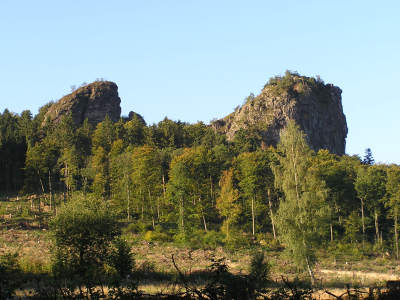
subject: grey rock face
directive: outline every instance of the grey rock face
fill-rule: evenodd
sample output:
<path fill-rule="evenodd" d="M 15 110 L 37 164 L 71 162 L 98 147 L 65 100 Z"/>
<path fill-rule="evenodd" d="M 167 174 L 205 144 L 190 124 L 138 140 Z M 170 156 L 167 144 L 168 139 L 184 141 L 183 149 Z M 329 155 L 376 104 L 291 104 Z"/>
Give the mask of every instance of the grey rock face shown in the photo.
<path fill-rule="evenodd" d="M 257 97 L 250 99 L 242 106 L 226 117 L 211 123 L 215 130 L 225 133 L 228 140 L 233 140 L 236 132 L 241 129 L 255 129 L 260 133 L 265 144 L 276 146 L 279 141 L 281 131 L 290 119 L 294 120 L 306 134 L 310 147 L 315 150 L 326 149 L 335 154 L 343 155 L 345 151 L 346 138 L 348 130 L 345 116 L 343 112 L 341 97 L 342 89 L 330 84 L 325 84 L 319 80 L 294 74 L 287 74 L 284 78 L 278 77 L 271 80 Z"/>
<path fill-rule="evenodd" d="M 107 115 L 114 122 L 118 121 L 120 117 L 121 111 L 120 103 L 121 101 L 118 95 L 118 87 L 114 82 L 106 81 L 97 81 L 80 88 L 70 94 L 63 97 L 56 103 L 50 107 L 45 116 L 45 121 L 49 120 L 53 122 L 58 123 L 64 115 L 71 113 L 73 119 L 76 124 L 82 124 L 87 117 L 88 122 L 94 125 L 104 120 Z"/>

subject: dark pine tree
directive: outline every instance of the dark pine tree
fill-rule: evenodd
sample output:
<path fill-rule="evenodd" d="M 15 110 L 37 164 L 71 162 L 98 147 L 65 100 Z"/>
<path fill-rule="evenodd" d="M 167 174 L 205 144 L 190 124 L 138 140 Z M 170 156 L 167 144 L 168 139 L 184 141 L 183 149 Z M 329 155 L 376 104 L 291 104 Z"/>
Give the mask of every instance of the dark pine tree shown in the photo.
<path fill-rule="evenodd" d="M 372 152 L 370 148 L 367 148 L 365 151 L 365 155 L 363 160 L 362 161 L 363 164 L 366 165 L 372 165 L 376 162 L 375 161 L 373 157 Z"/>

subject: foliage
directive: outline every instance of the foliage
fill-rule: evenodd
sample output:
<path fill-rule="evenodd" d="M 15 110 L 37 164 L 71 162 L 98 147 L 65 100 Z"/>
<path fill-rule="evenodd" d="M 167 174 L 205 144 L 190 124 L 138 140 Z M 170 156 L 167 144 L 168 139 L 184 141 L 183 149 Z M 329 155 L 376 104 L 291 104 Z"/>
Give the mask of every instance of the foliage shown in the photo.
<path fill-rule="evenodd" d="M 241 208 L 238 202 L 239 196 L 239 191 L 233 187 L 233 169 L 228 170 L 224 171 L 220 181 L 220 185 L 221 189 L 220 195 L 217 199 L 216 206 L 221 216 L 225 217 L 225 219 L 223 227 L 227 236 L 227 240 L 231 239 L 230 238 L 229 231 L 230 225 L 234 223 L 237 219 L 238 215 L 240 214 Z"/>
<path fill-rule="evenodd" d="M 312 153 L 305 140 L 304 133 L 302 133 L 294 122 L 289 122 L 286 128 L 281 135 L 281 140 L 278 146 L 278 155 L 279 165 L 276 165 L 274 169 L 276 184 L 281 188 L 285 196 L 284 200 L 280 204 L 277 216 L 277 223 L 280 236 L 283 242 L 292 255 L 294 261 L 301 267 L 307 268 L 310 274 L 311 280 L 314 281 L 312 267 L 316 260 L 315 253 L 315 249 L 322 239 L 323 234 L 322 230 L 329 214 L 329 209 L 326 205 L 325 201 L 327 196 L 326 191 L 325 184 L 321 179 L 317 177 L 315 171 L 312 166 Z"/>
<path fill-rule="evenodd" d="M 133 260 L 130 254 L 130 251 L 125 242 L 119 239 L 120 231 L 116 217 L 110 212 L 106 203 L 93 197 L 86 196 L 72 198 L 70 202 L 63 206 L 51 223 L 51 228 L 53 233 L 55 250 L 54 251 L 54 258 L 53 271 L 56 277 L 69 280 L 75 280 L 84 284 L 90 288 L 105 280 L 104 275 L 112 273 L 114 282 L 117 277 L 120 281 L 131 273 L 133 266 Z"/>
<path fill-rule="evenodd" d="M 80 211 L 89 213 L 87 202 L 95 195 L 96 210 L 107 211 L 112 218 L 112 224 L 124 224 L 126 237 L 160 243 L 173 242 L 196 248 L 213 248 L 222 246 L 232 251 L 260 244 L 266 249 L 279 251 L 285 247 L 301 265 L 305 266 L 304 259 L 308 259 L 311 267 L 314 260 L 316 247 L 334 244 L 357 257 L 368 254 L 356 248 L 362 245 L 376 255 L 398 256 L 398 227 L 399 193 L 398 166 L 375 164 L 371 150 L 367 149 L 364 159 L 349 155 L 338 156 L 321 149 L 316 155 L 305 146 L 304 138 L 293 139 L 293 154 L 284 135 L 278 148 L 266 148 L 263 143 L 262 128 L 249 124 L 248 129 L 238 130 L 232 142 L 203 122 L 191 124 L 166 118 L 157 124 L 147 125 L 141 116 L 134 114 L 113 123 L 108 117 L 94 127 L 86 121 L 82 124 L 75 124 L 71 115 L 66 115 L 56 123 L 45 117 L 52 102 L 42 107 L 35 117 L 28 111 L 16 114 L 6 110 L 0 114 L 0 200 L 30 195 L 19 209 L 2 205 L 0 210 L 5 226 L 46 228 L 46 216 L 65 214 L 60 202 L 65 202 L 72 215 L 80 216 Z M 318 78 L 301 76 L 295 72 L 287 71 L 284 75 L 271 78 L 264 91 L 280 97 L 301 97 L 311 92 L 322 102 L 330 100 L 325 84 Z M 111 239 L 103 246 L 116 250 L 120 227 L 115 225 L 115 234 L 104 232 Z M 73 244 L 58 248 L 60 261 L 73 261 L 74 256 L 66 250 Z M 116 273 L 107 257 L 104 269 L 110 274 Z M 245 101 L 251 105 L 261 99 L 251 94 Z M 38 271 L 42 267 L 26 264 L 26 270 Z M 100 264 L 84 272 L 100 273 Z M 86 243 L 87 247 L 95 247 L 96 243 L 92 245 L 83 238 L 76 243 Z M 99 260 L 97 255 L 107 251 L 99 250 L 92 260 Z M 78 234 L 72 230 L 71 238 L 78 238 Z M 75 222 L 65 223 L 66 230 Z M 94 229 L 86 234 L 96 234 Z M 75 209 L 72 203 L 80 203 Z M 293 158 L 297 167 L 293 169 Z"/>
<path fill-rule="evenodd" d="M 11 297 L 15 289 L 21 284 L 20 279 L 18 260 L 18 253 L 7 253 L 0 256 L 0 299 L 7 299 Z"/>
<path fill-rule="evenodd" d="M 297 72 L 294 72 L 287 70 L 284 76 L 276 76 L 270 79 L 264 87 L 269 89 L 275 97 L 276 96 L 288 95 L 290 96 L 298 94 L 308 94 L 312 92 L 317 95 L 318 99 L 322 102 L 326 102 L 330 100 L 329 87 L 318 77 L 316 78 L 304 76 L 300 76 Z"/>

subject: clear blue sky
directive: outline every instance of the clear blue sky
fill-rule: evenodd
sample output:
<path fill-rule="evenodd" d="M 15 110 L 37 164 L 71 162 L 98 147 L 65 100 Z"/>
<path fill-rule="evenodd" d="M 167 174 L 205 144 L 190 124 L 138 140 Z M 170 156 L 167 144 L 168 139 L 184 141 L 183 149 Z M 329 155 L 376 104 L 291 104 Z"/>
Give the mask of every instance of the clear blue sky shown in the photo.
<path fill-rule="evenodd" d="M 35 115 L 39 107 L 70 92 L 70 86 L 103 78 L 117 83 L 122 101 L 122 113 L 126 115 L 131 110 L 141 113 L 148 123 L 158 122 L 165 117 L 190 122 L 201 120 L 207 123 L 214 118 L 220 118 L 231 112 L 251 92 L 258 93 L 270 77 L 281 74 L 288 69 L 309 76 L 320 75 L 324 81 L 335 84 L 343 90 L 343 105 L 349 129 L 346 153 L 364 155 L 365 148 L 370 147 L 377 161 L 399 163 L 400 95 L 398 91 L 400 74 L 400 1 L 277 1 L 206 1 L 182 0 L 80 1 L 0 0 L 0 112 L 6 108 L 17 113 L 29 108 Z"/>

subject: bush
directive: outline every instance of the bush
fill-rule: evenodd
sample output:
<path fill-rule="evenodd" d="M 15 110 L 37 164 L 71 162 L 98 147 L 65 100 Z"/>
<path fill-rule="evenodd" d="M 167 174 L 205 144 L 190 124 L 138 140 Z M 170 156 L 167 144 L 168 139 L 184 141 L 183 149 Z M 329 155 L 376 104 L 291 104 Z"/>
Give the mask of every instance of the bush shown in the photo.
<path fill-rule="evenodd" d="M 17 253 L 8 253 L 0 256 L 0 299 L 6 299 L 10 298 L 14 291 L 20 284 L 19 280 L 20 280 L 19 272 L 18 255 Z"/>
<path fill-rule="evenodd" d="M 162 232 L 154 231 L 147 231 L 144 236 L 144 239 L 149 242 L 153 242 L 157 241 L 158 242 L 168 242 L 172 241 L 172 238 L 167 234 Z"/>
<path fill-rule="evenodd" d="M 224 236 L 222 233 L 211 230 L 203 234 L 202 240 L 203 246 L 208 247 L 214 249 L 218 247 L 218 246 L 222 246 L 224 244 L 223 242 Z"/>
<path fill-rule="evenodd" d="M 252 257 L 250 264 L 250 270 L 249 274 L 250 280 L 254 285 L 255 290 L 260 290 L 266 287 L 267 282 L 268 284 L 270 272 L 270 267 L 269 263 L 265 261 L 265 257 L 264 252 L 256 252 Z"/>
<path fill-rule="evenodd" d="M 249 236 L 243 233 L 239 232 L 232 232 L 229 239 L 225 239 L 225 247 L 229 250 L 235 250 L 240 249 L 247 248 L 251 246 L 251 240 Z"/>
<path fill-rule="evenodd" d="M 130 233 L 137 234 L 141 232 L 142 230 L 139 225 L 135 222 L 134 223 L 130 223 L 123 229 L 124 233 Z"/>
<path fill-rule="evenodd" d="M 113 285 L 123 281 L 132 271 L 134 262 L 127 243 L 119 238 L 121 233 L 118 222 L 115 215 L 111 214 L 105 202 L 90 197 L 84 198 L 78 197 L 71 200 L 65 205 L 61 209 L 56 217 L 52 220 L 51 225 L 54 240 L 53 269 L 54 275 L 58 278 L 67 281 L 74 279 L 76 284 L 85 286 L 88 288 L 92 287 L 111 279 Z M 105 274 L 111 275 L 111 278 L 105 278 Z"/>
<path fill-rule="evenodd" d="M 281 251 L 283 248 L 278 239 L 274 239 L 273 235 L 270 233 L 267 233 L 263 234 L 257 234 L 256 236 L 259 243 L 263 248 L 272 251 Z"/>

